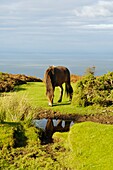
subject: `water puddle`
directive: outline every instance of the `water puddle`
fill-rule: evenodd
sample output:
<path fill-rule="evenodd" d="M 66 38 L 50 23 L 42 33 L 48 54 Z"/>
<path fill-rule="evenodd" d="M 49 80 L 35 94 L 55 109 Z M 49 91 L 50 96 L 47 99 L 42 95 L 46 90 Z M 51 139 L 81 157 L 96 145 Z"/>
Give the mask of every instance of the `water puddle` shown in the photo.
<path fill-rule="evenodd" d="M 52 135 L 56 132 L 65 132 L 69 131 L 70 127 L 74 124 L 74 121 L 73 120 L 69 120 L 53 119 L 47 119 L 43 118 L 45 119 L 39 119 L 39 120 L 37 119 L 33 120 L 33 123 L 36 127 L 41 129 L 41 136 L 40 134 L 41 143 L 44 144 L 50 143 L 54 140 L 52 140 Z"/>
<path fill-rule="evenodd" d="M 52 142 L 52 135 L 56 132 L 65 132 L 69 131 L 70 127 L 75 123 L 79 123 L 88 121 L 100 123 L 105 124 L 113 124 L 113 116 L 101 114 L 88 115 L 72 114 L 67 114 L 63 115 L 59 113 L 55 112 L 47 111 L 48 110 L 40 112 L 40 113 L 33 121 L 34 126 L 41 129 L 40 139 L 41 139 L 42 144 L 44 144 Z"/>

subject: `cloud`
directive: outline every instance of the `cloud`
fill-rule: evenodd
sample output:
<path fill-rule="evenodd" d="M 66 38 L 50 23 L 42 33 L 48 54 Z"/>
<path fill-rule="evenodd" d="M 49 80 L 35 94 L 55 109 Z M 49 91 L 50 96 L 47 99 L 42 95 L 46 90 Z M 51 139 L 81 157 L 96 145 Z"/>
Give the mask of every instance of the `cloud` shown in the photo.
<path fill-rule="evenodd" d="M 77 9 L 76 9 L 73 11 L 76 16 L 83 17 L 107 17 L 111 16 L 109 17 L 113 16 L 113 1 L 98 1 L 98 2 L 91 5 L 87 5 L 87 6 L 80 7 Z"/>
<path fill-rule="evenodd" d="M 102 29 L 100 30 L 104 29 L 103 30 L 107 29 L 108 30 L 112 30 L 113 28 L 113 24 L 91 24 L 93 25 L 88 25 L 84 26 L 84 28 L 91 29 Z"/>
<path fill-rule="evenodd" d="M 112 25 L 111 18 L 109 21 L 105 19 L 113 15 L 113 1 L 101 1 L 95 1 L 95 3 L 91 0 L 84 0 L 84 2 L 80 3 L 76 2 L 73 0 L 71 0 L 71 4 L 66 0 L 64 6 L 60 5 L 65 2 L 63 1 L 54 2 L 51 0 L 46 0 L 48 1 L 42 0 L 43 1 L 29 0 L 17 1 L 11 0 L 10 2 L 4 3 L 0 5 L 0 31 L 10 31 L 14 30 L 14 34 L 17 33 L 17 34 L 26 35 L 49 36 L 64 35 L 68 33 L 70 34 L 72 29 L 74 34 L 74 28 L 75 30 L 79 29 L 81 30 L 92 29 L 112 29 Z M 98 17 L 103 17 L 103 20 L 99 20 Z M 91 20 L 92 17 L 96 19 Z M 85 3 L 88 4 L 90 5 L 85 5 Z M 74 6 L 76 8 L 73 10 Z"/>
<path fill-rule="evenodd" d="M 15 0 L 1 0 L 0 3 L 0 43 L 5 49 L 8 45 L 13 48 L 13 45 L 18 48 L 32 48 L 41 49 L 46 48 L 46 49 L 50 48 L 50 50 L 57 48 L 61 49 L 62 48 L 66 49 L 71 48 L 71 49 L 77 47 L 84 42 L 84 45 L 89 39 L 93 41 L 93 37 L 97 37 L 94 39 L 98 40 L 98 30 L 102 30 L 106 35 L 109 31 L 112 35 L 113 23 L 113 1 L 107 0 L 86 0 L 82 1 L 70 0 L 60 0 L 56 1 L 50 0 L 19 0 L 21 1 Z M 89 36 L 89 31 L 91 33 Z"/>
<path fill-rule="evenodd" d="M 7 27 L 9 28 L 3 27 L 1 29 L 0 27 L 0 31 L 13 31 L 17 29 L 13 27 Z"/>

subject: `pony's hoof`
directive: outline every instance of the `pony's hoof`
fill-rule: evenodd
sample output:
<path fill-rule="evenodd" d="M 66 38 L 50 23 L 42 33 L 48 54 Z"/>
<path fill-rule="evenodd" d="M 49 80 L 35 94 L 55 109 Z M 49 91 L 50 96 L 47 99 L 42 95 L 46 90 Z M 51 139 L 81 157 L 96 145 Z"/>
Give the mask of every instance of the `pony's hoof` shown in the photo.
<path fill-rule="evenodd" d="M 62 102 L 60 101 L 62 100 L 58 100 L 58 103 Z"/>
<path fill-rule="evenodd" d="M 52 103 L 48 103 L 48 105 L 52 107 Z"/>

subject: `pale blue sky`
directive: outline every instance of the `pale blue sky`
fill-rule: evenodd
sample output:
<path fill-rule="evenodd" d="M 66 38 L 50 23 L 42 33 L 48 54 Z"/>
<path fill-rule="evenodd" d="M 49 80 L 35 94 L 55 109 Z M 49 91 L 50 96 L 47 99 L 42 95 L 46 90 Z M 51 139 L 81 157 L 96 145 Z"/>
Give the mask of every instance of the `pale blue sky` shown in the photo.
<path fill-rule="evenodd" d="M 72 53 L 89 52 L 101 54 L 108 53 L 113 53 L 113 0 L 51 0 L 0 0 L 0 53 L 19 52 L 25 52 L 48 53 L 46 52 L 55 53 L 55 52 L 62 53 Z"/>

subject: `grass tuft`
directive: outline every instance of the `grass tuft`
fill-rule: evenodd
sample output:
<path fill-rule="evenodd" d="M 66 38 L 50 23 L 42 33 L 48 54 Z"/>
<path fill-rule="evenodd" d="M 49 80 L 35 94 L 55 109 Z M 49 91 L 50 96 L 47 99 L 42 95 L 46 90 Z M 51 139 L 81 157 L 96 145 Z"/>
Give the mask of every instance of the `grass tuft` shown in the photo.
<path fill-rule="evenodd" d="M 3 123 L 3 121 L 18 122 L 22 120 L 29 119 L 30 119 L 31 116 L 32 118 L 32 109 L 28 100 L 27 96 L 24 94 L 21 96 L 17 94 L 19 93 L 14 93 L 0 97 L 0 119 Z"/>

